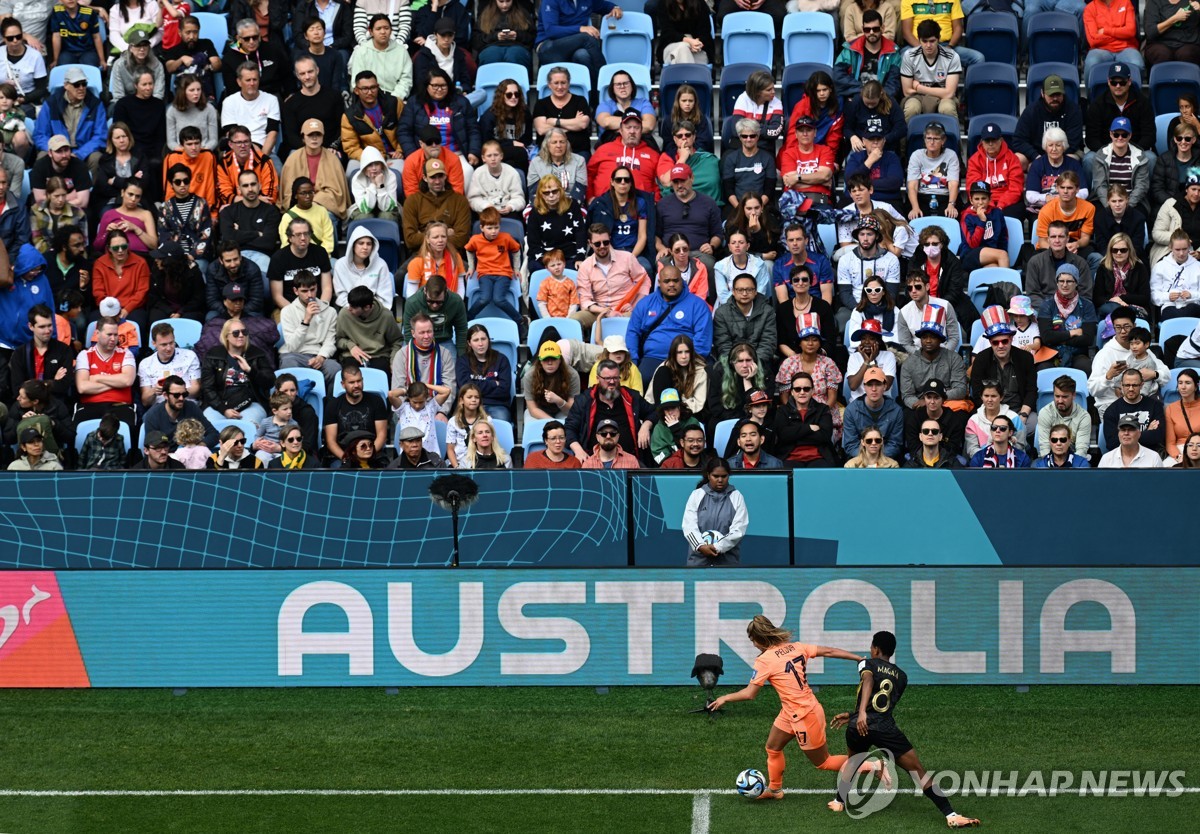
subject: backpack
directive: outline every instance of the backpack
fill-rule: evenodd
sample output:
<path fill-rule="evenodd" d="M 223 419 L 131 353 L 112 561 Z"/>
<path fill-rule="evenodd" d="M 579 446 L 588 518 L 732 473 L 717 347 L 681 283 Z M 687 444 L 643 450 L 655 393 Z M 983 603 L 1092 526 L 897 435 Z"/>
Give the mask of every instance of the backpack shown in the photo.
<path fill-rule="evenodd" d="M 999 305 L 1008 310 L 1012 298 L 1022 292 L 1021 288 L 1009 281 L 999 281 L 994 283 L 986 285 L 987 289 L 984 304 L 984 308 L 995 305 Z"/>

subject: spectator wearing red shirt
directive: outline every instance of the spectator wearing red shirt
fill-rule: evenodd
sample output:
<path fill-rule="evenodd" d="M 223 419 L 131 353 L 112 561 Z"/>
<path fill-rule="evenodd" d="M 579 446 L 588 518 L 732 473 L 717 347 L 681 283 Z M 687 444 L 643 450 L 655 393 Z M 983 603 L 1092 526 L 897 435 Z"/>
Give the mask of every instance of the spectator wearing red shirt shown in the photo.
<path fill-rule="evenodd" d="M 987 183 L 990 189 L 990 207 L 999 209 L 1007 216 L 1021 219 L 1025 213 L 1024 204 L 1024 172 L 1018 157 L 1008 146 L 997 123 L 988 123 L 983 128 L 979 145 L 967 162 L 966 181 L 972 183 L 982 181 Z"/>
<path fill-rule="evenodd" d="M 659 153 L 643 141 L 643 129 L 640 112 L 632 108 L 627 110 L 621 120 L 619 137 L 598 147 L 587 164 L 588 186 L 588 202 L 609 191 L 612 172 L 619 167 L 630 168 L 637 189 L 658 197 L 659 191 L 656 179 Z"/>
<path fill-rule="evenodd" d="M 1088 79 L 1093 68 L 1102 64 L 1119 62 L 1137 66 L 1143 73 L 1144 78 L 1145 65 L 1139 50 L 1137 7 L 1135 0 L 1093 0 L 1084 7 L 1082 17 L 1085 35 L 1090 48 L 1085 57 L 1083 79 Z"/>
<path fill-rule="evenodd" d="M 787 147 L 780 153 L 779 166 L 784 186 L 803 193 L 818 204 L 829 204 L 831 197 L 831 192 L 836 166 L 833 153 L 827 146 L 815 144 L 817 124 L 811 116 L 801 115 L 796 122 L 796 147 Z"/>

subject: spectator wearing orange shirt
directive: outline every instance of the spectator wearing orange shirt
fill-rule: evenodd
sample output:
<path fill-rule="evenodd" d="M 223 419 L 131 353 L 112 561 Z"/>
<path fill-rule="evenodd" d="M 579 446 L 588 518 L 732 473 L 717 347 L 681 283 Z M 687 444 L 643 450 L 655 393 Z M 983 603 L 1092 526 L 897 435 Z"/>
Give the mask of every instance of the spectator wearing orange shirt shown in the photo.
<path fill-rule="evenodd" d="M 426 126 L 419 131 L 418 136 L 419 149 L 405 156 L 402 177 L 403 190 L 406 196 L 413 194 L 420 190 L 420 186 L 425 170 L 425 162 L 430 159 L 440 159 L 445 167 L 451 189 L 456 192 L 465 196 L 464 176 L 461 160 L 453 153 L 443 153 L 440 134 L 436 127 Z"/>
<path fill-rule="evenodd" d="M 1094 230 L 1095 207 L 1089 202 L 1078 199 L 1079 177 L 1072 171 L 1066 170 L 1056 178 L 1057 199 L 1048 200 L 1039 212 L 1036 229 L 1038 249 L 1045 249 L 1047 245 L 1050 224 L 1058 220 L 1066 225 L 1068 234 L 1067 250 L 1085 259 L 1092 251 L 1091 242 Z"/>
<path fill-rule="evenodd" d="M 493 303 L 511 319 L 519 325 L 523 325 L 523 319 L 511 301 L 510 292 L 514 278 L 512 255 L 520 251 L 520 246 L 508 233 L 500 231 L 500 213 L 495 207 L 489 207 L 479 214 L 481 233 L 472 236 L 464 248 L 475 255 L 479 287 L 476 298 L 469 308 L 469 317 L 475 319 L 489 303 Z"/>

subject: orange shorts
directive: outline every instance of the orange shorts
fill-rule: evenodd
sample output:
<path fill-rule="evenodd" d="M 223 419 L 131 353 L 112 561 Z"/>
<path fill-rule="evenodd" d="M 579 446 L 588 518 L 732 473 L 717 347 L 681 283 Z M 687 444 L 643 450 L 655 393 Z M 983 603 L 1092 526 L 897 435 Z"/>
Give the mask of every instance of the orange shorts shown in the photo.
<path fill-rule="evenodd" d="M 827 743 L 825 713 L 819 702 L 815 707 L 803 716 L 786 707 L 781 710 L 773 723 L 774 726 L 795 736 L 801 749 L 806 750 L 819 749 Z"/>

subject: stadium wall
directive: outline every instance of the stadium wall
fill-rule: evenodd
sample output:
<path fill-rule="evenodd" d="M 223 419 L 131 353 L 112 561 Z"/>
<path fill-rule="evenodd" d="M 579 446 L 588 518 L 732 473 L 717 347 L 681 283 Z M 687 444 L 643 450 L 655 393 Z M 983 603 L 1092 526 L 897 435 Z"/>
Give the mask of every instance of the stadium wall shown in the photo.
<path fill-rule="evenodd" d="M 1200 568 L 778 568 L 718 572 L 681 569 L 601 569 L 100 571 L 0 571 L 0 687 L 133 687 L 687 684 L 695 655 L 711 651 L 724 657 L 725 684 L 746 681 L 754 655 L 743 631 L 748 618 L 762 611 L 807 641 L 866 652 L 872 632 L 887 628 L 901 635 L 899 661 L 915 684 L 1008 684 L 1193 683 L 1194 673 L 1181 659 L 1200 624 Z M 816 659 L 807 665 L 812 684 L 853 683 L 854 666 Z"/>

